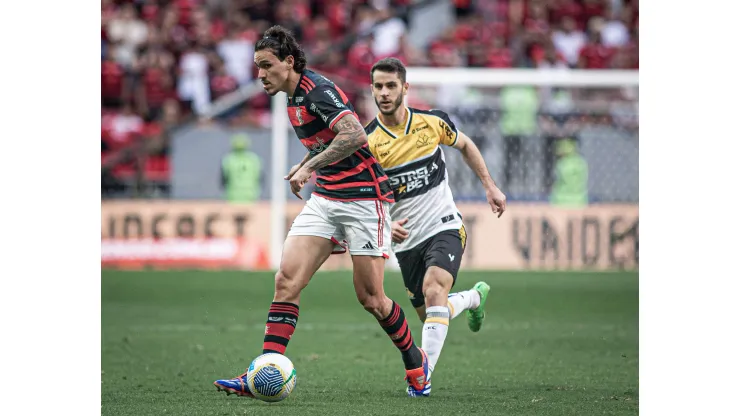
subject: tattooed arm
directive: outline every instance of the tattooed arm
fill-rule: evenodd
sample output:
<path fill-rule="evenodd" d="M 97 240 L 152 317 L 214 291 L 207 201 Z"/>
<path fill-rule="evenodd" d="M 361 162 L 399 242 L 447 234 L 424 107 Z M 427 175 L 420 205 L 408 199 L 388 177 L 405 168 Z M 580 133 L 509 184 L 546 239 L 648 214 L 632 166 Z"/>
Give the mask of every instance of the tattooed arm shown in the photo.
<path fill-rule="evenodd" d="M 307 153 L 300 163 L 298 164 L 301 166 L 305 165 L 307 161 L 308 162 L 312 157 L 312 154 L 309 152 L 307 152 Z"/>
<path fill-rule="evenodd" d="M 324 150 L 320 154 L 316 155 L 304 164 L 303 168 L 313 172 L 328 165 L 341 160 L 349 156 L 367 143 L 367 136 L 362 125 L 353 115 L 349 114 L 342 117 L 334 126 L 332 130 L 337 133 L 330 145 Z"/>
<path fill-rule="evenodd" d="M 287 180 L 288 180 L 292 178 L 297 171 L 307 162 L 312 158 L 311 152 L 307 152 L 306 156 L 297 164 L 292 167 L 289 171 L 289 173 L 283 178 Z"/>

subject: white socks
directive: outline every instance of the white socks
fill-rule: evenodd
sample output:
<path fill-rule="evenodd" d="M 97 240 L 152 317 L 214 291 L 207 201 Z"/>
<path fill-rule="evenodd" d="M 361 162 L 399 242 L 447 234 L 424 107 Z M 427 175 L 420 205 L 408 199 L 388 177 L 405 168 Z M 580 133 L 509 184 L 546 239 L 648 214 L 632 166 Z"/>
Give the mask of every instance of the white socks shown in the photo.
<path fill-rule="evenodd" d="M 422 348 L 427 354 L 429 362 L 429 366 L 430 372 L 432 372 L 439 358 L 448 330 L 450 315 L 448 308 L 444 306 L 433 306 L 426 309 L 426 319 L 423 326 L 422 339 Z"/>
<path fill-rule="evenodd" d="M 480 295 L 477 290 L 473 289 L 465 291 L 450 294 L 448 297 L 449 318 L 452 319 L 461 314 L 464 310 L 477 308 L 480 304 Z"/>
<path fill-rule="evenodd" d="M 422 339 L 422 349 L 427 353 L 429 364 L 430 372 L 433 371 L 441 353 L 447 334 L 450 320 L 457 316 L 465 310 L 477 308 L 480 304 L 480 295 L 476 290 L 472 289 L 466 291 L 449 294 L 447 306 L 434 306 L 426 308 L 426 319 L 423 326 Z"/>

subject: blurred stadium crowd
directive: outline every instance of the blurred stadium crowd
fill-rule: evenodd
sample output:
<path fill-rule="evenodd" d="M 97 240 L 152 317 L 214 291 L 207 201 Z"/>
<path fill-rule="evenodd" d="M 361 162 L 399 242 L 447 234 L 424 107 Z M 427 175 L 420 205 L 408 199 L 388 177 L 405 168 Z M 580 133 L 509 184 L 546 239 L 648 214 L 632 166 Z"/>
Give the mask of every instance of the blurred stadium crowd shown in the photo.
<path fill-rule="evenodd" d="M 408 38 L 410 12 L 430 1 L 390 0 L 101 0 L 101 142 L 103 181 L 138 176 L 166 187 L 169 173 L 169 154 L 168 132 L 189 117 L 204 112 L 215 100 L 254 80 L 253 48 L 261 33 L 275 23 L 292 29 L 306 51 L 310 67 L 339 83 L 356 106 L 364 122 L 375 113 L 354 99 L 370 84 L 369 71 L 374 61 L 387 56 L 397 56 L 409 66 L 516 68 L 639 69 L 639 5 L 637 0 L 449 0 L 455 7 L 455 24 L 446 29 L 423 50 L 414 47 Z M 226 115 L 232 125 L 269 126 L 269 96 L 258 94 Z"/>

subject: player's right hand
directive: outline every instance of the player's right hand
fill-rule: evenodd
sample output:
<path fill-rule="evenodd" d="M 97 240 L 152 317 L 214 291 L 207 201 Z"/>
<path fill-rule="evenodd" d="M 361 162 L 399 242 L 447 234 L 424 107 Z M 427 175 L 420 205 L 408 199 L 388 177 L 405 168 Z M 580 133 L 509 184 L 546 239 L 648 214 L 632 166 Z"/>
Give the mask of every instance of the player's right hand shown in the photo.
<path fill-rule="evenodd" d="M 311 179 L 312 173 L 304 165 L 291 175 L 289 181 L 292 193 L 300 199 L 303 199 L 299 193 L 305 184 Z"/>
<path fill-rule="evenodd" d="M 410 233 L 403 226 L 408 222 L 408 218 L 405 218 L 398 221 L 392 221 L 392 241 L 395 243 L 400 243 L 407 239 Z"/>
<path fill-rule="evenodd" d="M 290 180 L 295 173 L 303 166 L 299 163 L 299 164 L 294 165 L 290 170 L 288 174 L 283 178 L 286 180 Z"/>
<path fill-rule="evenodd" d="M 291 191 L 294 195 L 300 199 L 303 199 L 299 193 L 303 185 L 303 184 L 299 185 L 295 183 L 292 180 L 295 174 L 302 168 L 302 164 L 300 163 L 293 166 L 290 170 L 288 174 L 283 179 L 290 181 Z"/>

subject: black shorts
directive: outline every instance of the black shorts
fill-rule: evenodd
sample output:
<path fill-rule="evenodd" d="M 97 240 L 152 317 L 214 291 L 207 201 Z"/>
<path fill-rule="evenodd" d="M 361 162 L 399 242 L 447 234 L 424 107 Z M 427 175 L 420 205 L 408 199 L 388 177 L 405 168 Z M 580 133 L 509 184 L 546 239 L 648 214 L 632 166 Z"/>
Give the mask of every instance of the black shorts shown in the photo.
<path fill-rule="evenodd" d="M 457 230 L 449 230 L 443 231 L 427 239 L 412 249 L 395 254 L 399 263 L 407 293 L 412 304 L 416 308 L 423 306 L 425 302 L 422 290 L 426 270 L 431 266 L 437 266 L 449 272 L 453 278 L 453 287 L 459 270 L 466 243 L 466 233 L 464 226 Z"/>

